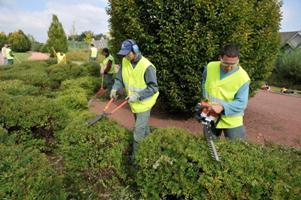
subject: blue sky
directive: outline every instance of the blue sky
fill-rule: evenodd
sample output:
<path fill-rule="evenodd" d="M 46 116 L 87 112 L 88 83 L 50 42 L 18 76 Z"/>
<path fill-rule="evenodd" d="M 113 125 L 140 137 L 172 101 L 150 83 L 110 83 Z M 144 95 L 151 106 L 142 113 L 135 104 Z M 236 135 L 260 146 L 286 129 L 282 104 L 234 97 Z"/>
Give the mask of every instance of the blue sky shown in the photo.
<path fill-rule="evenodd" d="M 70 34 L 73 23 L 78 34 L 84 31 L 90 30 L 96 33 L 105 33 L 109 32 L 108 17 L 105 10 L 108 3 L 108 0 L 0 0 L 0 31 L 7 33 L 22 29 L 25 33 L 33 35 L 38 41 L 44 42 L 47 38 L 47 32 L 51 21 L 52 13 L 57 15 L 65 30 L 66 34 Z M 282 13 L 283 17 L 280 31 L 294 31 L 301 30 L 301 0 L 283 0 Z"/>

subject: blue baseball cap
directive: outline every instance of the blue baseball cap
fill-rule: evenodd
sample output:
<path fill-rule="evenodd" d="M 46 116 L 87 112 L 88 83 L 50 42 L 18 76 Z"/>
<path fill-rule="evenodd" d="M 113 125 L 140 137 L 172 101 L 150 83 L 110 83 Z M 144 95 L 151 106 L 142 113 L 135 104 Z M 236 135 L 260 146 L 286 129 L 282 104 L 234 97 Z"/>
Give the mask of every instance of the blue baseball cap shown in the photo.
<path fill-rule="evenodd" d="M 117 54 L 120 55 L 125 56 L 132 50 L 132 46 L 133 44 L 128 40 L 124 40 L 126 41 L 123 41 L 121 48 Z"/>

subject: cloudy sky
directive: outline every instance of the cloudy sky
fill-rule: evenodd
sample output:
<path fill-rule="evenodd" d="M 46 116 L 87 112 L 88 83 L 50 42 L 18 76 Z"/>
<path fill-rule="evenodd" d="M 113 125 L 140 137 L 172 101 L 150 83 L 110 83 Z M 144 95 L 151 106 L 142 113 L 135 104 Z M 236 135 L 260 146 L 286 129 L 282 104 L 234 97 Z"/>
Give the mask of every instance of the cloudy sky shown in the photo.
<path fill-rule="evenodd" d="M 73 23 L 75 26 L 76 32 L 79 34 L 84 31 L 90 30 L 96 33 L 106 33 L 109 31 L 108 22 L 108 17 L 105 10 L 107 6 L 107 0 L 27 0 L 0 0 L 0 31 L 7 33 L 22 29 L 27 34 L 31 34 L 39 41 L 44 42 L 47 38 L 47 32 L 51 22 L 52 14 L 56 14 L 57 15 L 65 30 L 66 34 L 70 34 Z M 301 0 L 283 0 L 284 4 L 282 10 L 283 14 L 283 18 L 280 31 L 292 31 L 301 30 Z"/>

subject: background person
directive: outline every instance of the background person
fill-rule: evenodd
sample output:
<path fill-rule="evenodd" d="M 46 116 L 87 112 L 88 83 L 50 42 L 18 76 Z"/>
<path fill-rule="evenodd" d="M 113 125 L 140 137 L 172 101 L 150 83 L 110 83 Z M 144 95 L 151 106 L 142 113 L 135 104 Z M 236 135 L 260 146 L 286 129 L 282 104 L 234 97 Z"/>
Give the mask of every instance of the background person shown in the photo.
<path fill-rule="evenodd" d="M 102 64 L 101 70 L 101 74 L 103 75 L 106 88 L 106 90 L 107 88 L 110 92 L 114 83 L 114 76 L 116 72 L 115 71 L 115 63 L 114 58 L 110 53 L 109 49 L 108 48 L 104 48 L 102 51 L 102 55 L 106 58 L 102 61 L 101 66 Z"/>
<path fill-rule="evenodd" d="M 92 42 L 91 44 L 90 47 L 91 45 L 90 51 L 91 49 L 90 60 L 91 61 L 96 61 L 98 52 L 98 50 L 94 45 Z"/>

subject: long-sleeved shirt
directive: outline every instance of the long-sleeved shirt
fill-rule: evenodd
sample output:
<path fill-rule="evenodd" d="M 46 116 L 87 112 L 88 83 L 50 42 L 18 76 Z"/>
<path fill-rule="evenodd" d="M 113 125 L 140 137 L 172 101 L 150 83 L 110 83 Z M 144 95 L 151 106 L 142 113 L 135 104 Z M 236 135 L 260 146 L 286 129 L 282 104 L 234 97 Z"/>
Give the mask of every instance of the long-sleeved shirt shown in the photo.
<path fill-rule="evenodd" d="M 150 66 L 148 66 L 144 74 L 144 79 L 147 86 L 144 90 L 138 92 L 139 98 L 139 100 L 143 100 L 154 95 L 159 89 L 157 82 L 156 71 L 155 66 L 154 68 L 151 64 Z M 112 89 L 117 90 L 124 88 L 124 85 L 122 77 L 122 64 L 120 68 L 120 69 L 116 75 L 115 81 L 113 86 Z M 133 61 L 131 63 L 133 67 L 134 69 L 140 60 L 142 57 L 140 53 L 137 58 Z"/>
<path fill-rule="evenodd" d="M 238 114 L 243 112 L 247 106 L 249 93 L 249 82 L 247 82 L 239 88 L 239 89 L 235 95 L 234 100 L 230 102 L 226 102 L 222 103 L 222 105 L 224 108 L 223 114 L 227 116 Z M 227 77 L 236 72 L 239 68 L 240 67 L 236 67 L 230 71 L 226 73 L 221 69 L 220 70 L 220 78 L 221 80 Z M 203 72 L 202 86 L 203 92 L 203 97 L 205 97 L 205 84 L 207 75 L 207 71 L 206 66 Z"/>

